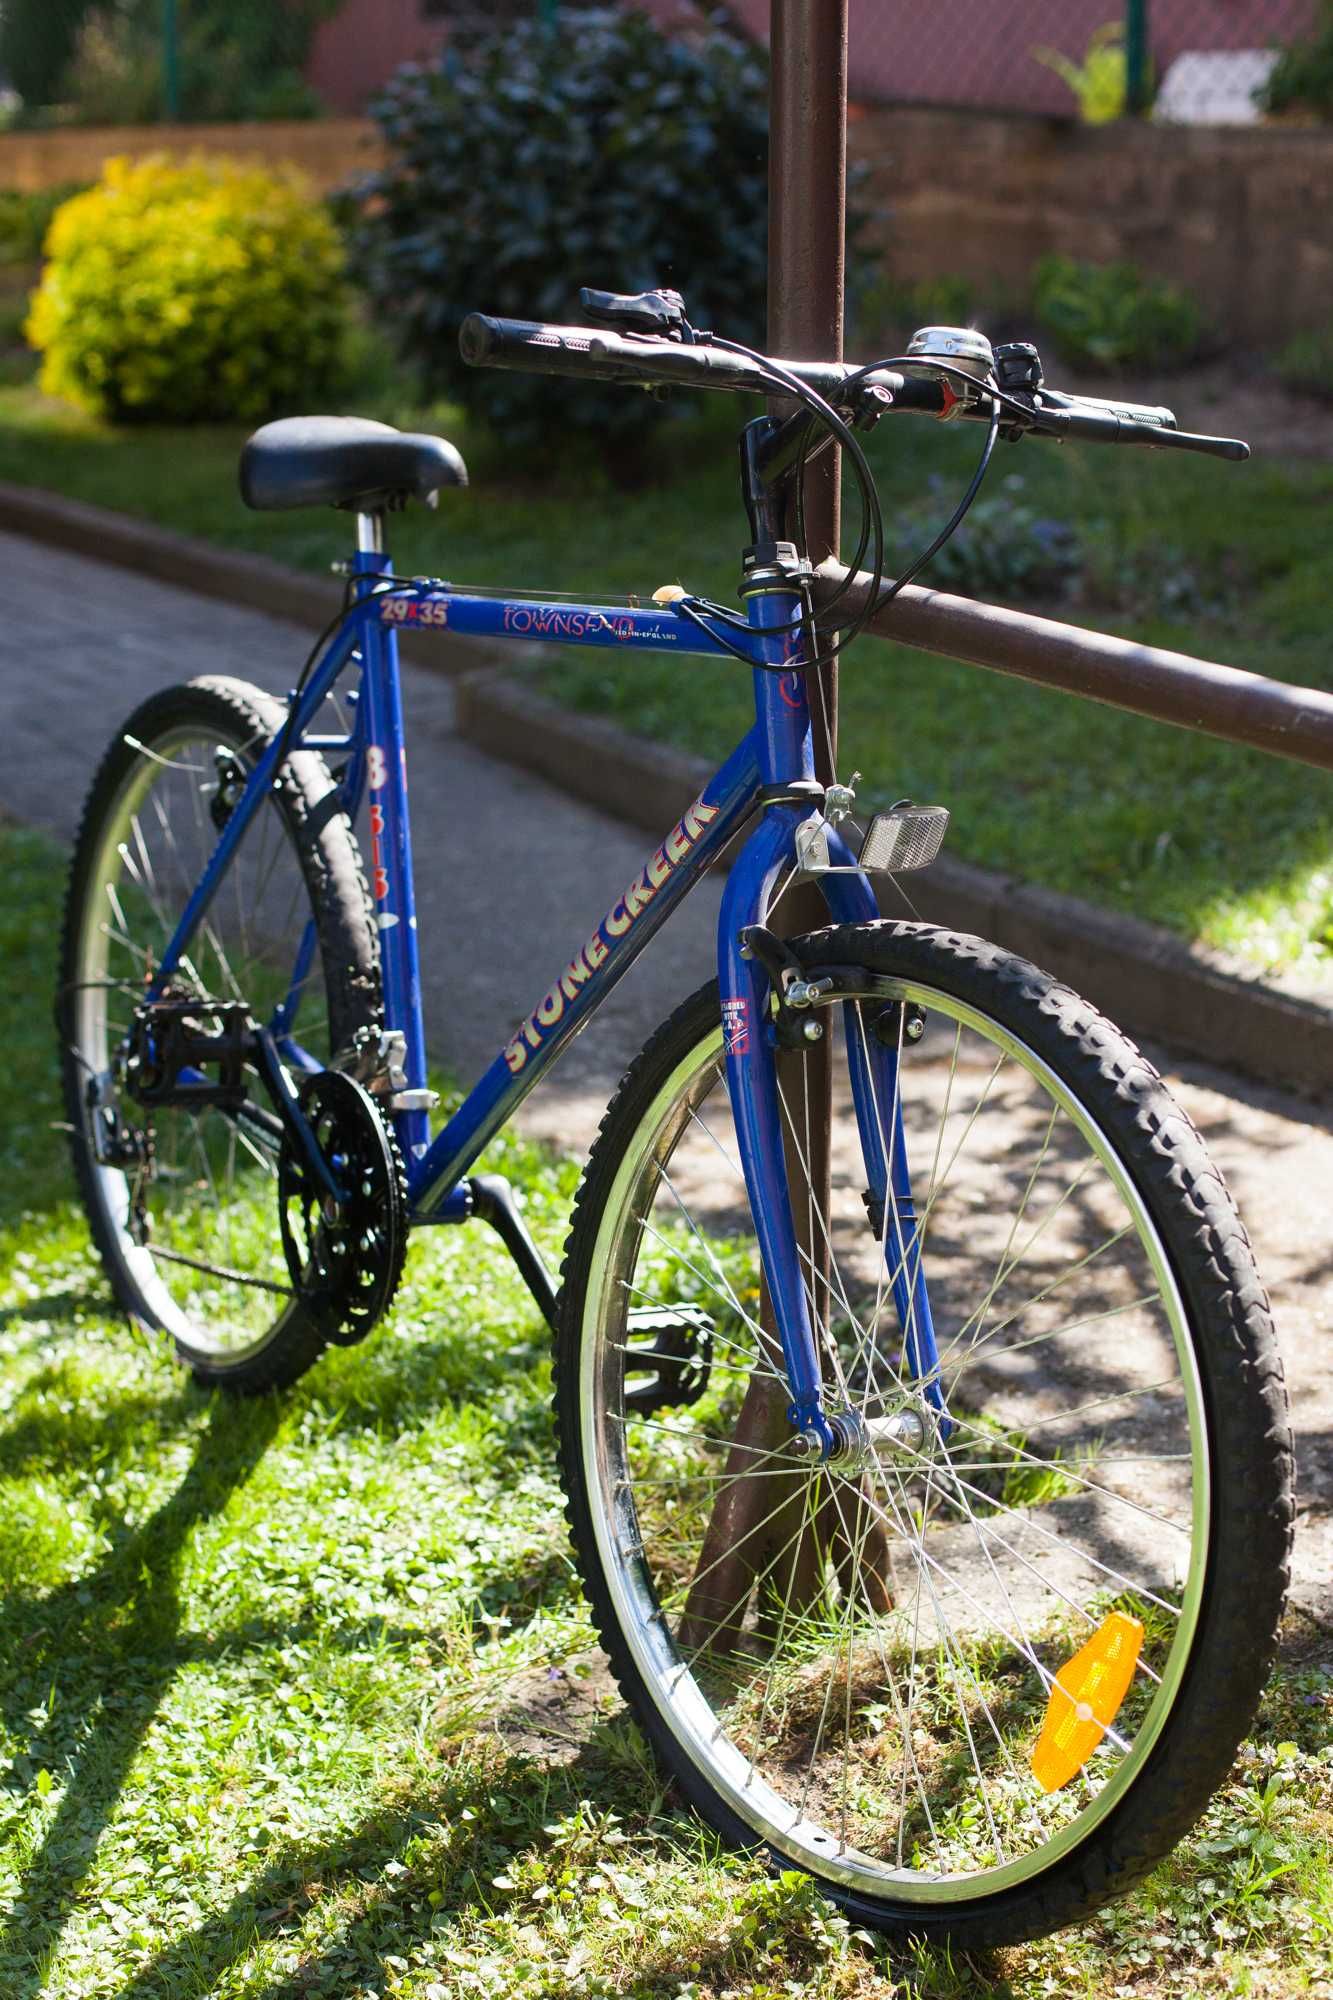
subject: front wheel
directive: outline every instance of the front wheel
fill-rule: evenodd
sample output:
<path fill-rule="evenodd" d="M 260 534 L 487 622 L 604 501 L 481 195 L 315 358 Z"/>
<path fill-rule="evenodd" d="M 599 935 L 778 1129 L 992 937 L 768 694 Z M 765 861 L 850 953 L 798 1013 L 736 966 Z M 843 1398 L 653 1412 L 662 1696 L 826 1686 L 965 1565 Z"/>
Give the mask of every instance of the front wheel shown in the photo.
<path fill-rule="evenodd" d="M 1292 1449 L 1267 1302 L 1231 1200 L 1188 1120 L 1134 1046 L 1065 987 L 996 948 L 928 926 L 885 923 L 816 933 L 792 947 L 807 966 L 845 968 L 854 997 L 825 1012 L 833 1077 L 828 1193 L 804 1172 L 810 1075 L 798 1053 L 779 1063 L 788 1171 L 829 1408 L 847 1412 L 862 1446 L 847 1459 L 812 1466 L 794 1454 L 726 1092 L 717 988 L 699 992 L 649 1042 L 609 1109 L 582 1185 L 567 1254 L 556 1389 L 562 1459 L 576 1555 L 620 1688 L 688 1799 L 727 1839 L 809 1872 L 859 1922 L 970 1947 L 1020 1941 L 1078 1920 L 1141 1877 L 1184 1834 L 1222 1779 L 1253 1714 L 1274 1649 L 1289 1554 Z M 892 1135 L 899 1108 L 949 1422 L 934 1422 L 894 1310 L 894 1245 L 912 1238 L 868 1193 L 847 1057 L 888 1036 L 898 1058 L 895 1101 L 874 1106 L 880 1133 Z"/>

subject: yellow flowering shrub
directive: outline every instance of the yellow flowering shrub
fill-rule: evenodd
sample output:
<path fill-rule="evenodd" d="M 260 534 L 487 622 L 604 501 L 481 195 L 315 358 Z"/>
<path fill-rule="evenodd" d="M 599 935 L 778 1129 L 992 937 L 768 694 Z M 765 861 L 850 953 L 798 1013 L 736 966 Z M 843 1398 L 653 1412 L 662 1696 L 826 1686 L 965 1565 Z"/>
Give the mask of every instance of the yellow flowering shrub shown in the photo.
<path fill-rule="evenodd" d="M 255 420 L 311 402 L 338 372 L 347 325 L 343 250 L 326 210 L 299 179 L 232 160 L 196 157 L 179 164 L 162 155 L 143 160 L 109 159 L 98 184 L 61 205 L 53 219 L 45 245 L 46 262 L 26 326 L 27 339 L 43 356 L 42 389 L 115 421 Z"/>

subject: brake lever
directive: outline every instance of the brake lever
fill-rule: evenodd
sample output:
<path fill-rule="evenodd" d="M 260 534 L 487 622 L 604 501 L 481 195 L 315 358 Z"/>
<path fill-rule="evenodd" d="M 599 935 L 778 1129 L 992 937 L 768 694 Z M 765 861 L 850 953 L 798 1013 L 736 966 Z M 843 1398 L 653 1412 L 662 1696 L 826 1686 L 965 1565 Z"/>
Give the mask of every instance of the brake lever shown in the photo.
<path fill-rule="evenodd" d="M 581 307 L 586 317 L 595 324 L 693 344 L 695 337 L 686 318 L 683 297 L 679 292 L 665 288 L 646 291 L 636 295 L 623 295 L 582 287 L 579 295 Z"/>

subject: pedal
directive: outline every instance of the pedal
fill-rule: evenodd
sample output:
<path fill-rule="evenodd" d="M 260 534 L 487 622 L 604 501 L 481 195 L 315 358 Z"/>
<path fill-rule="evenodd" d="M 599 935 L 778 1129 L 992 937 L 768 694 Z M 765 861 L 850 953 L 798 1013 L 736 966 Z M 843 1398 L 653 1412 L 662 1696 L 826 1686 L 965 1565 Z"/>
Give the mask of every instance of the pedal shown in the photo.
<path fill-rule="evenodd" d="M 196 1109 L 211 1105 L 234 1110 L 245 1104 L 248 1093 L 244 1070 L 252 1050 L 253 1028 L 245 1001 L 223 1001 L 171 994 L 161 1000 L 143 1003 L 134 1010 L 124 1071 L 125 1089 L 142 1106 Z M 208 1075 L 206 1065 L 216 1065 L 217 1077 Z"/>
<path fill-rule="evenodd" d="M 627 1315 L 624 1404 L 638 1415 L 650 1415 L 661 1409 L 689 1406 L 698 1401 L 707 1388 L 711 1369 L 714 1328 L 709 1314 L 696 1306 L 631 1308 Z"/>

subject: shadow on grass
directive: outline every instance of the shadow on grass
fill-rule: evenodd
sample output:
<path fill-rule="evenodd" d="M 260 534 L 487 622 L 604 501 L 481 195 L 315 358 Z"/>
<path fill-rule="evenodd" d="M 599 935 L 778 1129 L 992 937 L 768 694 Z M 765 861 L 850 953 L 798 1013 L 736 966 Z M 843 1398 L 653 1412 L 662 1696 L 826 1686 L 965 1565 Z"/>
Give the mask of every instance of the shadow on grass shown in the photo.
<path fill-rule="evenodd" d="M 109 1293 L 79 1289 L 46 1294 L 12 1307 L 0 1308 L 0 1334 L 29 1325 L 37 1327 L 56 1319 L 72 1320 L 77 1313 L 107 1314 Z"/>
<path fill-rule="evenodd" d="M 12 1595 L 6 1606 L 7 1648 L 14 1663 L 5 1688 L 6 1721 L 19 1738 L 31 1735 L 31 1704 L 40 1682 L 48 1713 L 68 1704 L 95 1719 L 75 1753 L 73 1777 L 27 1868 L 11 1923 L 0 1935 L 0 1953 L 18 1968 L 5 2000 L 37 2000 L 102 1830 L 113 1812 L 141 1742 L 189 1648 L 177 1647 L 180 1611 L 176 1572 L 187 1539 L 200 1524 L 218 1513 L 252 1473 L 271 1442 L 284 1412 L 276 1399 L 239 1405 L 214 1400 L 189 1469 L 177 1490 L 137 1528 L 122 1527 L 100 1567 L 47 1594 Z M 176 1429 L 199 1399 L 184 1391 L 162 1409 L 167 1429 Z"/>
<path fill-rule="evenodd" d="M 644 1805 L 641 1766 L 626 1756 L 623 1718 L 595 1724 L 575 1756 L 554 1767 L 508 1750 L 495 1737 L 474 1741 L 472 1761 L 404 1797 L 385 1796 L 364 1818 L 323 1840 L 292 1844 L 216 1913 L 157 1953 L 117 1991 L 114 2000 L 206 2000 L 260 1941 L 294 1943 L 319 1904 L 340 1898 L 333 1936 L 303 1953 L 297 1969 L 255 1989 L 266 2000 L 329 2000 L 370 1984 L 378 1989 L 389 1958 L 400 1961 L 469 1911 L 484 1916 L 505 1912 L 511 1893 L 496 1881 L 518 1848 L 541 1843 L 544 1826 L 574 1817 L 641 1813 Z M 769 1944 L 782 1952 L 784 1976 L 816 1971 L 828 1949 L 826 1932 L 803 1926 L 799 1890 L 789 1915 L 779 1900 L 737 1939 L 722 1925 L 716 1944 L 695 1937 L 634 1947 L 632 1964 L 599 1974 L 598 1991 L 626 1996 L 676 1992 L 682 1979 L 721 1988 L 744 1976 Z M 1012 1988 L 987 1955 L 957 1963 L 945 1955 L 885 1944 L 876 1955 L 886 1974 L 918 1991 L 987 2000 L 1011 2000 Z M 697 1844 L 697 1824 L 684 1812 L 657 1819 L 664 1858 Z M 660 1922 L 646 1917 L 650 1938 L 660 1934 Z M 745 1883 L 736 1883 L 738 1899 L 749 1895 Z"/>

